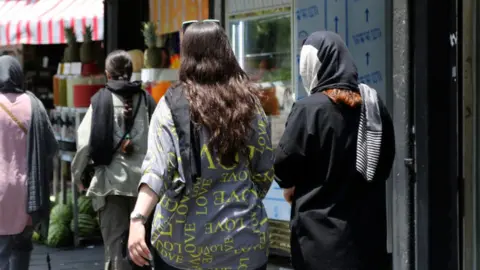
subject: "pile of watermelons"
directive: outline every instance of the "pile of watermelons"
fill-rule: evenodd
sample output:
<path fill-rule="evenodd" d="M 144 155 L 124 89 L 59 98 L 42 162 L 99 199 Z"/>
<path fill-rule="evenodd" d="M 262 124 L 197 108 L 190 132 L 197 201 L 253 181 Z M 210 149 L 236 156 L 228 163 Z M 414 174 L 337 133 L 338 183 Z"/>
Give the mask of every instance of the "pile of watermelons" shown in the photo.
<path fill-rule="evenodd" d="M 63 205 L 60 201 L 61 195 L 54 201 L 58 203 L 53 203 L 50 213 L 50 222 L 47 236 L 46 237 L 39 235 L 36 231 L 33 235 L 33 241 L 40 243 L 44 243 L 48 246 L 55 247 L 62 247 L 71 245 L 73 242 L 73 237 L 74 225 L 72 199 L 72 192 L 67 192 L 67 201 Z M 78 237 L 91 237 L 99 234 L 99 229 L 98 220 L 96 213 L 93 209 L 91 199 L 85 196 L 79 196 L 77 202 L 79 215 L 78 216 Z"/>

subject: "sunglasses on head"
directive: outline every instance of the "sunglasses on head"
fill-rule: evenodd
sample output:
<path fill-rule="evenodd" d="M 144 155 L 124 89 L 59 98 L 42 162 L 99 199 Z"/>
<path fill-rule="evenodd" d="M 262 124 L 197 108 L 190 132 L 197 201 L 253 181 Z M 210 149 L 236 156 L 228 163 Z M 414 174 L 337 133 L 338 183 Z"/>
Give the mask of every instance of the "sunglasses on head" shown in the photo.
<path fill-rule="evenodd" d="M 182 23 L 182 32 L 184 33 L 189 26 L 195 23 L 202 22 L 210 22 L 215 23 L 220 26 L 220 21 L 215 19 L 208 19 L 204 20 L 192 20 L 186 21 Z"/>

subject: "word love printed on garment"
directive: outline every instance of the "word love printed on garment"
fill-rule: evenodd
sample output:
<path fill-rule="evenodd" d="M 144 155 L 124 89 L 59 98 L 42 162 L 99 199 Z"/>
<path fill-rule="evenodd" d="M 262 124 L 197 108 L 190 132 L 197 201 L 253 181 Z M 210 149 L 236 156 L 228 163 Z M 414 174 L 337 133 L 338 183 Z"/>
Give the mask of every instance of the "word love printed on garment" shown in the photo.
<path fill-rule="evenodd" d="M 201 148 L 202 177 L 196 179 L 191 193 L 179 199 L 169 197 L 164 195 L 160 201 L 154 219 L 154 229 L 152 233 L 153 244 L 161 257 L 175 265 L 186 265 L 193 269 L 250 269 L 258 267 L 259 254 L 266 254 L 268 250 L 268 218 L 261 202 L 274 178 L 273 168 L 268 169 L 264 172 L 252 172 L 249 166 L 238 162 L 233 166 L 222 165 L 217 157 L 212 154 L 205 143 Z M 267 129 L 267 123 L 263 120 L 257 120 L 258 136 L 249 147 L 249 156 L 250 162 L 264 155 L 265 151 L 273 151 Z M 177 161 L 181 161 L 175 153 L 169 153 L 168 169 L 176 179 L 180 176 L 177 170 Z M 229 265 L 229 267 L 213 268 L 205 267 L 213 265 Z M 158 229 L 158 224 L 163 224 L 162 229 Z"/>

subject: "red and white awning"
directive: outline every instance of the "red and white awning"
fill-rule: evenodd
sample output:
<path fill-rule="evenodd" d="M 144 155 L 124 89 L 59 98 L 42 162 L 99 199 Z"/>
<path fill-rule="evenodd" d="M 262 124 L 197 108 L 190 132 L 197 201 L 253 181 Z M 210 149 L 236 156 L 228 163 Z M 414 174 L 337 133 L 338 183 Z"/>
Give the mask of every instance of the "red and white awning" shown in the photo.
<path fill-rule="evenodd" d="M 103 0 L 0 0 L 0 45 L 31 44 L 59 44 L 66 43 L 64 31 L 64 27 L 73 26 L 76 32 L 78 41 L 83 41 L 83 32 L 86 26 L 91 25 L 93 32 L 93 40 L 103 40 L 104 28 L 104 7 Z"/>

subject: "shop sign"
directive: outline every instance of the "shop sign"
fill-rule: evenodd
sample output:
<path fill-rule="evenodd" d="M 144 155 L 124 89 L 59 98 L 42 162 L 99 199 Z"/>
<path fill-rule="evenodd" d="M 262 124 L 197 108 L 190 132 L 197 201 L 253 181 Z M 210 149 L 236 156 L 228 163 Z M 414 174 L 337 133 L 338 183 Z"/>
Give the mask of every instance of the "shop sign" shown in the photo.
<path fill-rule="evenodd" d="M 375 88 L 384 101 L 386 97 L 386 64 L 387 58 L 386 40 L 385 36 L 386 32 L 386 10 L 385 1 L 371 0 L 296 0 L 294 3 L 296 41 L 294 44 L 297 57 L 296 65 L 297 81 L 297 99 L 305 96 L 306 94 L 298 72 L 298 64 L 300 51 L 304 41 L 311 33 L 321 30 L 327 30 L 336 32 L 343 38 L 355 60 L 359 73 L 359 81 Z"/>
<path fill-rule="evenodd" d="M 179 31 L 183 22 L 190 20 L 201 20 L 208 19 L 209 15 L 209 0 L 149 0 L 150 12 L 150 21 L 158 22 L 158 28 L 159 34 L 165 34 Z"/>

